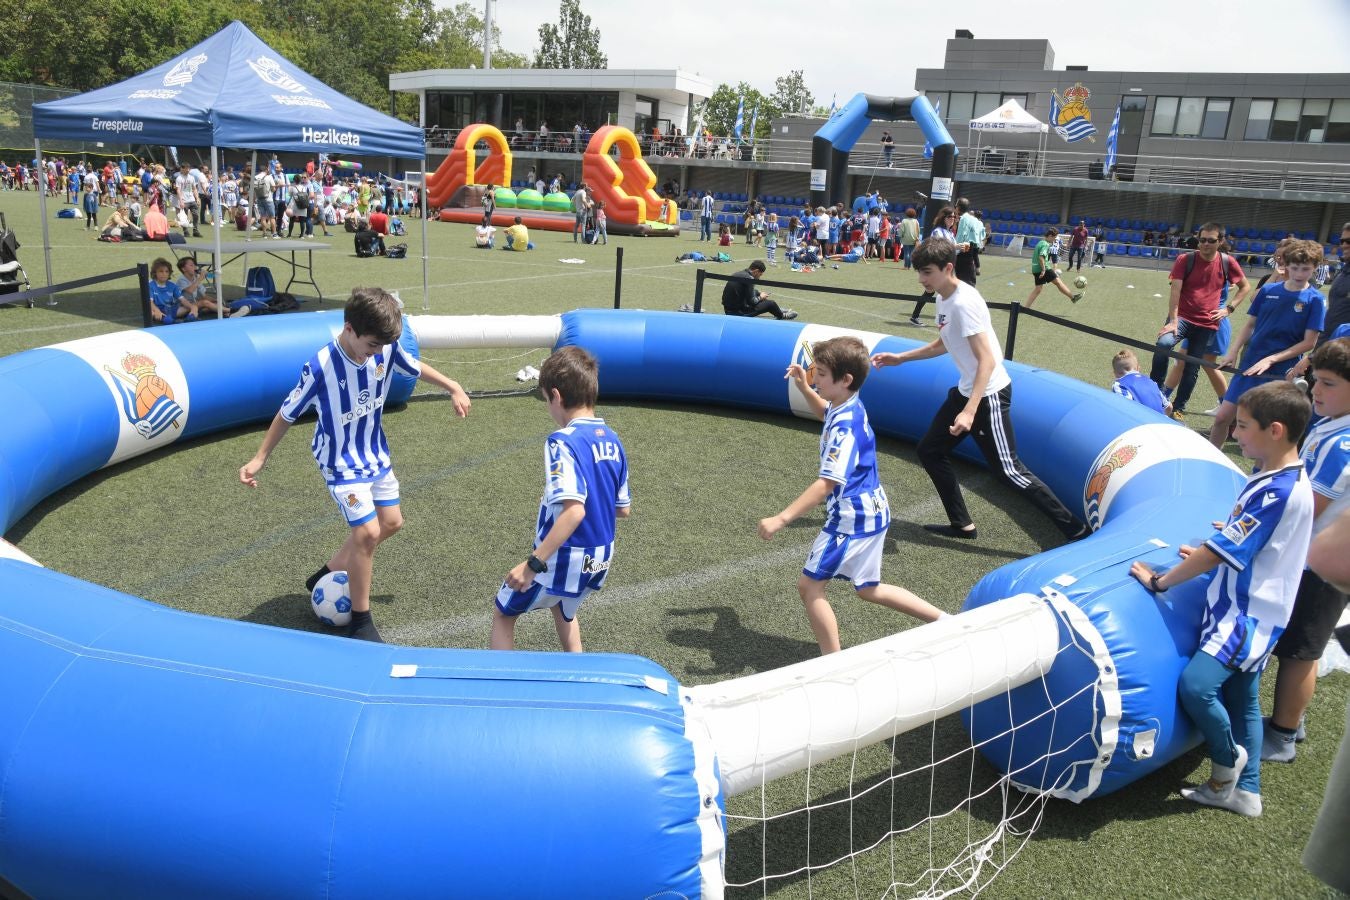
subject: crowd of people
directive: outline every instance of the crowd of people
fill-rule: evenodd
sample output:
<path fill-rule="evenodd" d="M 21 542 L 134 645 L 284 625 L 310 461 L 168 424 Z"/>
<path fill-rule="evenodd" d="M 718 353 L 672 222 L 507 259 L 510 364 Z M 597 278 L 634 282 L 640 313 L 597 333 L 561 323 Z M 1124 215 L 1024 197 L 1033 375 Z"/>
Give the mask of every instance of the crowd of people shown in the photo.
<path fill-rule="evenodd" d="M 46 160 L 44 179 L 33 166 L 0 164 L 0 184 L 12 190 L 37 189 L 40 183 L 51 197 L 64 196 L 66 203 L 79 207 L 87 230 L 98 230 L 108 240 L 162 239 L 164 228 L 157 228 L 152 213 L 157 213 L 186 236 L 200 237 L 202 226 L 212 224 L 213 199 L 219 201 L 222 221 L 262 232 L 264 236 L 312 238 L 315 227 L 328 236 L 330 227 L 356 231 L 367 228 L 373 214 L 382 213 L 391 217 L 420 215 L 417 187 L 383 175 L 371 179 L 337 159 L 322 157 L 308 160 L 301 170 L 288 172 L 274 153 L 254 174 L 251 164 L 228 166 L 216 177 L 208 166 L 181 161 L 175 166 L 139 161 L 133 165 L 108 159 L 100 166 L 87 160 L 69 162 L 61 156 Z M 106 210 L 111 210 L 108 221 L 100 226 L 99 217 Z"/>

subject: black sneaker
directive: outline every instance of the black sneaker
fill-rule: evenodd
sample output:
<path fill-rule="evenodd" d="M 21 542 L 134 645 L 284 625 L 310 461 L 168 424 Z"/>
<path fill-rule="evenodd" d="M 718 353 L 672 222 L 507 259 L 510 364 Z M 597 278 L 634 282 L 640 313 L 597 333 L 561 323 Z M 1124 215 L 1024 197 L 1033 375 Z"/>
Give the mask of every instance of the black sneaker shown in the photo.
<path fill-rule="evenodd" d="M 921 327 L 919 328 L 927 327 L 927 324 L 916 317 L 912 317 L 908 320 L 910 324 L 916 327 Z"/>

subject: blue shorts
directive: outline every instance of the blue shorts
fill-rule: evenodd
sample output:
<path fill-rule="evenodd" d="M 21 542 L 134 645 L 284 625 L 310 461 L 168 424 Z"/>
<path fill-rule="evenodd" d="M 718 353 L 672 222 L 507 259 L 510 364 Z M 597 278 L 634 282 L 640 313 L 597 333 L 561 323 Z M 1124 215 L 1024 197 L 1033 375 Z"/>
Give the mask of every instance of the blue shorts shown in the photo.
<path fill-rule="evenodd" d="M 257 206 L 256 213 L 259 218 L 275 218 L 275 207 L 274 202 L 270 197 L 266 199 L 257 201 Z"/>
<path fill-rule="evenodd" d="M 349 527 L 356 527 L 377 518 L 377 507 L 399 506 L 400 502 L 398 481 L 391 469 L 373 482 L 340 483 L 329 485 L 330 493 Z"/>
<path fill-rule="evenodd" d="M 605 558 L 593 557 L 582 549 L 563 547 L 547 560 L 548 571 L 536 574 L 532 583 L 522 591 L 516 591 L 503 582 L 495 598 L 496 606 L 504 616 L 517 616 L 532 610 L 559 606 L 566 621 L 573 621 L 582 602 L 592 593 L 601 589 L 606 581 L 613 550 L 612 543 Z"/>
<path fill-rule="evenodd" d="M 879 584 L 883 549 L 887 532 L 883 531 L 868 535 L 840 535 L 822 531 L 813 544 L 803 568 L 803 574 L 817 581 L 826 581 L 836 578 L 850 580 L 856 590 Z"/>
<path fill-rule="evenodd" d="M 1275 381 L 1282 380 L 1283 372 L 1276 372 L 1272 370 L 1261 376 L 1250 376 L 1239 374 L 1232 376 L 1222 401 L 1236 404 L 1242 395 L 1256 387 Z"/>

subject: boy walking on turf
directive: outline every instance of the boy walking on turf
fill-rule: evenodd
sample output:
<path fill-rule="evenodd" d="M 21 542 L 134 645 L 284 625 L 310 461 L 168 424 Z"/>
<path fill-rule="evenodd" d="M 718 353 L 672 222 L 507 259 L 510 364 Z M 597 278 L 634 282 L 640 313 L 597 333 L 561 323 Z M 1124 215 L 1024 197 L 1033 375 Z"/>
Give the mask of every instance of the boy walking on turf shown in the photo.
<path fill-rule="evenodd" d="M 888 501 L 877 472 L 876 440 L 858 393 L 869 371 L 867 348 L 855 337 L 837 337 L 813 345 L 815 389 L 806 370 L 794 363 L 786 370 L 815 414 L 823 418 L 818 477 L 781 513 L 760 520 L 758 533 L 766 541 L 797 518 L 825 502 L 826 520 L 810 551 L 798 582 L 799 594 L 823 655 L 841 649 L 837 621 L 825 593 L 831 578 L 850 579 L 859 598 L 908 614 L 927 622 L 939 618 L 943 612 L 902 587 L 881 583 L 881 562 L 890 516 Z"/>
<path fill-rule="evenodd" d="M 586 350 L 571 345 L 554 352 L 539 369 L 539 390 L 558 429 L 547 437 L 545 457 L 545 488 L 539 511 L 533 550 L 526 560 L 512 568 L 496 596 L 491 635 L 491 649 L 513 650 L 516 617 L 531 610 L 551 607 L 560 644 L 565 652 L 583 651 L 576 615 L 583 600 L 605 584 L 614 551 L 616 518 L 626 518 L 632 513 L 626 454 L 618 437 L 595 412 L 598 390 L 597 362 Z"/>
<path fill-rule="evenodd" d="M 1260 762 L 1262 735 L 1259 699 L 1259 679 L 1269 654 L 1288 623 L 1311 539 L 1314 499 L 1296 447 L 1311 414 L 1308 401 L 1296 386 L 1282 382 L 1262 385 L 1244 394 L 1237 403 L 1236 438 L 1245 456 L 1256 461 L 1257 472 L 1248 479 L 1225 525 L 1198 547 L 1180 546 L 1181 562 L 1163 573 L 1138 560 L 1129 571 L 1154 594 L 1218 568 L 1209 584 L 1198 649 L 1181 674 L 1178 691 L 1181 705 L 1204 736 L 1212 763 L 1212 775 L 1204 785 L 1181 789 L 1182 796 L 1203 805 L 1219 807 L 1253 817 L 1261 815 Z"/>
<path fill-rule="evenodd" d="M 919 459 L 933 482 L 946 511 L 950 525 L 924 525 L 927 531 L 948 537 L 975 539 L 978 532 L 967 511 L 949 454 L 969 433 L 985 456 L 991 473 L 1022 493 L 1055 522 L 1055 526 L 1072 541 L 1091 533 L 1017 457 L 1011 418 L 1011 379 L 1002 361 L 1002 351 L 992 326 L 988 308 L 978 289 L 955 278 L 956 245 L 944 238 L 934 237 L 922 242 L 913 253 L 913 264 L 924 291 L 937 295 L 938 338 L 924 346 L 900 353 L 881 352 L 872 356 L 872 365 L 877 368 L 949 354 L 961 377 L 958 386 L 952 388 L 917 447 Z"/>
<path fill-rule="evenodd" d="M 305 582 L 308 591 L 329 571 L 347 571 L 353 615 L 346 634 L 357 639 L 383 642 L 369 612 L 374 550 L 403 526 L 399 491 L 381 421 L 382 408 L 395 371 L 422 379 L 450 393 L 455 413 L 462 418 L 469 412 L 471 401 L 459 384 L 408 354 L 397 341 L 402 331 L 402 314 L 398 300 L 380 288 L 356 288 L 347 302 L 341 335 L 318 351 L 303 367 L 298 384 L 285 400 L 269 428 L 256 455 L 239 470 L 240 482 L 256 489 L 260 472 L 292 424 L 311 408 L 318 413 L 311 451 L 351 532 L 329 562 Z"/>
<path fill-rule="evenodd" d="M 1281 377 L 1295 365 L 1303 353 L 1313 348 L 1325 323 L 1325 298 L 1309 282 L 1323 255 L 1321 245 L 1311 241 L 1294 241 L 1281 249 L 1286 279 L 1281 282 L 1272 282 L 1259 289 L 1249 307 L 1248 319 L 1232 342 L 1225 357 L 1218 362 L 1227 368 L 1242 354 L 1241 374 L 1234 375 L 1219 406 L 1209 435 L 1211 443 L 1221 449 L 1228 438 L 1238 399 L 1248 390 L 1273 378 Z"/>

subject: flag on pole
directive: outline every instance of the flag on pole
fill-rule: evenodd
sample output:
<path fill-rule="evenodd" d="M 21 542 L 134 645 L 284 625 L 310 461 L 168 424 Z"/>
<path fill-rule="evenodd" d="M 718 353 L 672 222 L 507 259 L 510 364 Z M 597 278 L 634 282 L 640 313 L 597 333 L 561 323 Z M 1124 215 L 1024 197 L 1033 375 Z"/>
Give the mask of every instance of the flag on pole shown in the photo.
<path fill-rule="evenodd" d="M 827 114 L 827 119 L 832 118 L 837 109 L 837 94 L 833 94 L 831 105 Z"/>
<path fill-rule="evenodd" d="M 932 159 L 933 155 L 933 149 L 931 143 L 927 140 L 925 140 L 923 151 L 923 159 Z M 936 118 L 940 122 L 942 121 L 941 110 L 941 102 L 939 99 L 934 105 L 934 110 Z"/>
<path fill-rule="evenodd" d="M 1116 164 L 1117 156 L 1117 148 L 1120 119 L 1120 105 L 1118 104 L 1108 135 L 1106 146 L 1106 154 L 1103 169 L 1103 177 L 1109 179 Z"/>
<path fill-rule="evenodd" d="M 1060 103 L 1059 97 L 1057 92 L 1052 90 L 1049 118 L 1049 126 L 1063 137 L 1059 129 Z"/>
<path fill-rule="evenodd" d="M 734 135 L 739 144 L 742 138 L 744 119 L 744 96 L 739 99 L 738 108 L 733 129 Z"/>
<path fill-rule="evenodd" d="M 750 141 L 752 144 L 756 141 L 758 109 L 758 105 L 756 105 L 752 114 L 751 133 Z"/>

